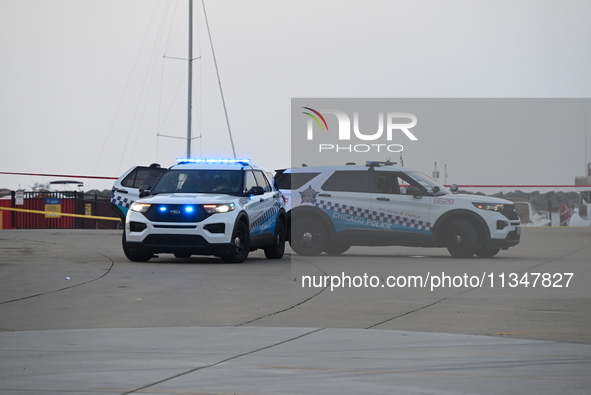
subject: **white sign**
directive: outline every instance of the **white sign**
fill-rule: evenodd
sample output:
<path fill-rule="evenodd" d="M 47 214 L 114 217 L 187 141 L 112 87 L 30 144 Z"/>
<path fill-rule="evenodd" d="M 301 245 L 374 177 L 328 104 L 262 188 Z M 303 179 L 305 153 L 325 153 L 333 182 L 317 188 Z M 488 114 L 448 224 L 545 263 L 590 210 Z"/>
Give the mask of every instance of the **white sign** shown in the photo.
<path fill-rule="evenodd" d="M 24 205 L 24 190 L 17 190 L 15 195 L 15 199 L 16 201 L 15 203 L 18 207 L 20 204 L 20 206 Z"/>

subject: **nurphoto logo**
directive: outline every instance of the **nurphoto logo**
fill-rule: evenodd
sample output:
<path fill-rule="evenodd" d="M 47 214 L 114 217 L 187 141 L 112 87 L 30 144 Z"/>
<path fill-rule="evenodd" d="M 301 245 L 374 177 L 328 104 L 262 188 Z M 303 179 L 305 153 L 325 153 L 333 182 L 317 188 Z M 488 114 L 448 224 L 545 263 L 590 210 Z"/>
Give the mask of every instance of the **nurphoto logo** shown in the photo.
<path fill-rule="evenodd" d="M 309 107 L 303 107 L 303 114 L 309 117 L 307 121 L 307 140 L 314 140 L 314 127 L 324 133 L 329 132 L 329 125 L 324 115 L 334 115 L 338 124 L 337 132 L 338 142 L 356 140 L 375 142 L 370 144 L 334 144 L 322 143 L 318 145 L 319 152 L 331 151 L 336 152 L 401 152 L 403 148 L 402 144 L 391 144 L 392 140 L 402 132 L 410 141 L 418 141 L 417 137 L 409 130 L 417 125 L 417 118 L 414 114 L 399 112 L 387 112 L 385 117 L 383 111 L 377 114 L 378 127 L 376 131 L 360 130 L 360 117 L 358 111 L 352 114 L 353 122 L 348 114 L 343 111 L 334 109 L 323 109 L 318 111 Z M 386 143 L 379 143 L 374 141 L 384 140 L 384 133 Z"/>

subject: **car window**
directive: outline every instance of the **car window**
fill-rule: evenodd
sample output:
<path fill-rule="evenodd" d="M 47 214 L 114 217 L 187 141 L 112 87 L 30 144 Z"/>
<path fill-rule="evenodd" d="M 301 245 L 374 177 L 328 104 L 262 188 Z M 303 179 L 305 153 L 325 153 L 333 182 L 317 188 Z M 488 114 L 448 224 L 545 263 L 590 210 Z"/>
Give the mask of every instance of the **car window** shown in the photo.
<path fill-rule="evenodd" d="M 257 183 L 252 171 L 246 171 L 245 186 L 245 190 L 249 191 L 252 187 L 257 186 Z"/>
<path fill-rule="evenodd" d="M 411 181 L 411 184 L 417 184 L 421 186 L 425 189 L 430 193 L 434 193 L 436 195 L 442 195 L 451 193 L 446 187 L 424 174 L 420 172 L 416 171 L 410 171 L 404 175 Z"/>
<path fill-rule="evenodd" d="M 266 171 L 265 170 L 265 174 L 267 178 L 270 182 L 270 185 L 274 185 L 274 177 L 272 172 Z"/>
<path fill-rule="evenodd" d="M 167 169 L 159 168 L 142 167 L 138 167 L 135 169 L 122 180 L 121 185 L 125 187 L 134 188 L 138 189 L 143 186 L 147 185 L 151 187 L 154 185 L 159 178 Z"/>
<path fill-rule="evenodd" d="M 287 190 L 296 190 L 301 188 L 308 182 L 317 176 L 320 172 L 306 173 L 301 173 L 283 173 L 275 177 L 275 181 L 277 188 Z"/>
<path fill-rule="evenodd" d="M 392 172 L 376 172 L 375 182 L 374 187 L 374 192 L 381 194 L 401 194 L 401 184 L 403 184 L 397 174 Z"/>
<path fill-rule="evenodd" d="M 367 181 L 367 171 L 335 171 L 322 186 L 322 190 L 327 191 L 358 192 L 368 192 Z"/>
<path fill-rule="evenodd" d="M 265 192 L 269 192 L 271 191 L 271 187 L 267 179 L 264 175 L 262 171 L 254 171 L 255 178 L 257 182 L 257 184 L 263 188 Z"/>
<path fill-rule="evenodd" d="M 383 172 L 377 171 L 375 174 L 375 179 L 373 188 L 374 193 L 383 194 L 406 194 L 407 188 L 411 186 L 420 187 L 422 184 L 412 177 L 406 174 L 397 172 Z"/>

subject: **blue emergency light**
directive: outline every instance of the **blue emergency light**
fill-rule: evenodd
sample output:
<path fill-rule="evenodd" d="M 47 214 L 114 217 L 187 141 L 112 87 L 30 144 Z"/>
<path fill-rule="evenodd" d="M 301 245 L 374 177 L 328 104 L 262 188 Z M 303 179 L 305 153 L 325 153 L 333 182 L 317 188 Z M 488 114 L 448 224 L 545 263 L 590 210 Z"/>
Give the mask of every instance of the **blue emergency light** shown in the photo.
<path fill-rule="evenodd" d="M 233 159 L 211 158 L 202 159 L 188 158 L 178 158 L 177 161 L 178 164 L 194 163 L 195 164 L 248 164 L 250 161 L 250 159 Z"/>

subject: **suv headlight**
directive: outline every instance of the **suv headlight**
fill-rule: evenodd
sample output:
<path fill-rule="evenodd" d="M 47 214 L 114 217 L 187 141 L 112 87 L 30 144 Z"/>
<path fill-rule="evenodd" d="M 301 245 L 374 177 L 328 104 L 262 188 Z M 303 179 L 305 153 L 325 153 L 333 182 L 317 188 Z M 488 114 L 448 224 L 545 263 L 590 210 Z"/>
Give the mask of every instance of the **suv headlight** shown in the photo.
<path fill-rule="evenodd" d="M 135 203 L 135 202 L 131 204 L 130 209 L 131 210 L 136 212 L 145 213 L 151 206 L 151 204 L 143 203 Z"/>
<path fill-rule="evenodd" d="M 481 203 L 473 202 L 472 204 L 477 208 L 485 210 L 494 211 L 501 213 L 503 212 L 504 206 L 503 204 L 485 203 Z"/>
<path fill-rule="evenodd" d="M 203 207 L 208 214 L 220 213 L 224 213 L 232 211 L 236 208 L 234 203 L 226 203 L 224 204 L 204 204 Z"/>

